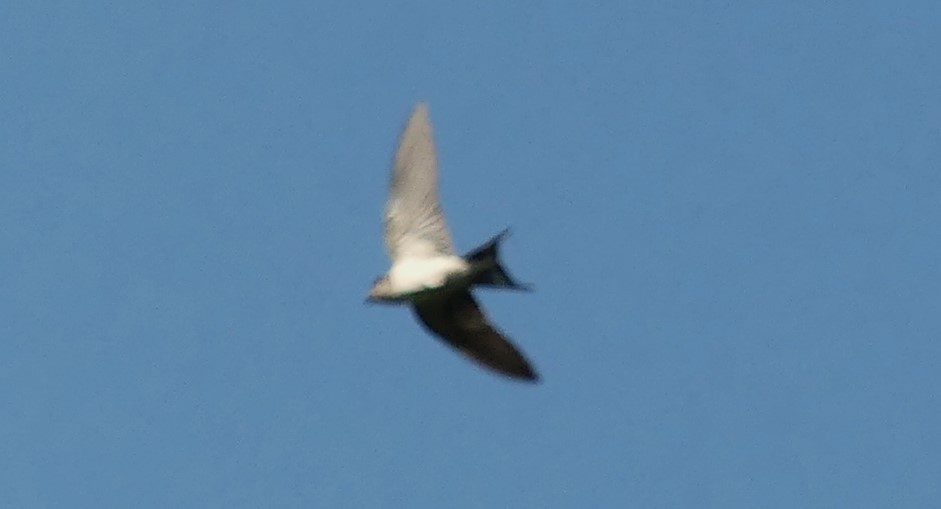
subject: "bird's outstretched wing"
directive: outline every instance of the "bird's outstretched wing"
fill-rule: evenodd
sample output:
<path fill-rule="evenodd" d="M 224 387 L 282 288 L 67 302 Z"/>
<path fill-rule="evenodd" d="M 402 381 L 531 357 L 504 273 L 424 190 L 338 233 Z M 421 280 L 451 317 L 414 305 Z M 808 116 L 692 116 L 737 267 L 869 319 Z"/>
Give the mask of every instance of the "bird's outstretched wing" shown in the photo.
<path fill-rule="evenodd" d="M 393 164 L 389 195 L 385 211 L 385 240 L 388 252 L 393 261 L 401 257 L 414 256 L 418 257 L 455 254 L 451 239 L 437 196 L 438 176 L 437 162 L 427 106 L 423 103 L 418 103 L 400 136 Z"/>
<path fill-rule="evenodd" d="M 470 292 L 465 290 L 451 293 L 438 299 L 431 299 L 414 303 L 414 310 L 425 327 L 465 355 L 485 367 L 508 376 L 530 381 L 538 381 L 538 376 L 523 355 L 497 330 L 490 324 Z"/>

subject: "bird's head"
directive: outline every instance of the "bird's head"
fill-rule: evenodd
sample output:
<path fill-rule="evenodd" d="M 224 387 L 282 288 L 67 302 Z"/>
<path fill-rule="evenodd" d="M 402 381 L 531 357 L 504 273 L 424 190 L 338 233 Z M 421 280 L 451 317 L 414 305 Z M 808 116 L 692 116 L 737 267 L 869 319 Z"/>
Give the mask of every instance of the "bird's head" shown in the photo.
<path fill-rule="evenodd" d="M 379 277 L 375 280 L 366 300 L 366 302 L 377 303 L 387 302 L 392 300 L 393 294 L 390 281 L 388 275 L 384 275 Z"/>

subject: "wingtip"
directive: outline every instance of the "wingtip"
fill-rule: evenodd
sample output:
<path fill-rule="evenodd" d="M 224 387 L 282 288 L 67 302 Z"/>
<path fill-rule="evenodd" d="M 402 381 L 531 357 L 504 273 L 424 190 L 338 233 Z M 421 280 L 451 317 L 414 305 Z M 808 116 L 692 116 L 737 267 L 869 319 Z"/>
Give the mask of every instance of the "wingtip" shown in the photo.
<path fill-rule="evenodd" d="M 524 382 L 532 384 L 540 384 L 542 382 L 540 375 L 532 371 L 527 374 L 520 377 L 519 379 Z"/>
<path fill-rule="evenodd" d="M 412 115 L 414 116 L 421 115 L 428 116 L 428 103 L 423 100 L 416 102 L 414 106 Z"/>
<path fill-rule="evenodd" d="M 498 372 L 517 381 L 528 383 L 537 384 L 541 382 L 541 377 L 527 362 L 509 369 L 500 369 Z"/>

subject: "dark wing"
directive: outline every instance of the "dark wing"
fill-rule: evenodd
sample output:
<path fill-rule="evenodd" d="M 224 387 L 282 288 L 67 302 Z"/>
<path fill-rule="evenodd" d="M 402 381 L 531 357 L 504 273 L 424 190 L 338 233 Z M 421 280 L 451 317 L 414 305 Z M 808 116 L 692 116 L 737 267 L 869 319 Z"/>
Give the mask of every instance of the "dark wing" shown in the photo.
<path fill-rule="evenodd" d="M 414 309 L 417 315 L 426 328 L 470 358 L 485 367 L 511 377 L 532 381 L 538 380 L 538 376 L 524 357 L 501 333 L 488 323 L 487 319 L 469 291 L 458 291 L 437 299 L 414 303 Z"/>

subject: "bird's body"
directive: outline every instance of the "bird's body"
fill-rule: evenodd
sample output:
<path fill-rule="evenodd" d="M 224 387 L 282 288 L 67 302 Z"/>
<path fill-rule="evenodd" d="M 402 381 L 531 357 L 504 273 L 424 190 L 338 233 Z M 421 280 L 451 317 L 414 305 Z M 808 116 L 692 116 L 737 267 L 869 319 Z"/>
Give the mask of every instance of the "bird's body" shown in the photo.
<path fill-rule="evenodd" d="M 437 165 L 427 107 L 419 102 L 400 137 L 394 161 L 389 196 L 385 213 L 385 242 L 393 264 L 386 274 L 377 279 L 369 294 L 369 301 L 397 304 L 411 304 L 421 323 L 431 332 L 473 360 L 488 368 L 508 376 L 534 382 L 538 377 L 526 359 L 502 334 L 490 324 L 471 294 L 471 290 L 475 285 L 523 290 L 529 289 L 513 280 L 498 260 L 498 245 L 508 232 L 502 232 L 478 248 L 462 256 L 456 255 L 437 196 Z"/>
<path fill-rule="evenodd" d="M 388 272 L 392 296 L 393 300 L 413 300 L 413 298 L 443 289 L 450 283 L 460 283 L 471 271 L 471 265 L 461 257 L 450 255 L 445 256 L 411 257 L 396 260 Z"/>

